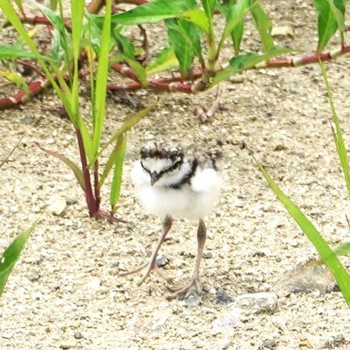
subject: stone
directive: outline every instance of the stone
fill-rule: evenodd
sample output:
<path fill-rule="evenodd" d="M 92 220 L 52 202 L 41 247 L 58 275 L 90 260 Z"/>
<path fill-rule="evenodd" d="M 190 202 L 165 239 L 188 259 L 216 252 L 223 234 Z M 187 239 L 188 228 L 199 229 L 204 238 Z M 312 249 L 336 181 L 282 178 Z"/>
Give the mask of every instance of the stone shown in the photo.
<path fill-rule="evenodd" d="M 214 296 L 215 299 L 218 304 L 228 304 L 233 302 L 233 300 L 226 292 L 222 291 L 217 291 Z"/>
<path fill-rule="evenodd" d="M 64 212 L 67 206 L 67 204 L 66 199 L 60 196 L 56 196 L 49 205 L 47 210 L 51 213 L 56 216 L 61 216 Z"/>
<path fill-rule="evenodd" d="M 235 308 L 239 308 L 243 310 L 245 314 L 273 313 L 277 310 L 278 302 L 278 298 L 276 293 L 270 292 L 261 292 L 259 293 L 254 293 L 241 295 L 236 298 L 233 304 Z"/>
<path fill-rule="evenodd" d="M 271 35 L 274 37 L 278 37 L 282 38 L 287 37 L 293 38 L 294 36 L 294 31 L 292 27 L 290 26 L 277 26 L 272 28 Z"/>

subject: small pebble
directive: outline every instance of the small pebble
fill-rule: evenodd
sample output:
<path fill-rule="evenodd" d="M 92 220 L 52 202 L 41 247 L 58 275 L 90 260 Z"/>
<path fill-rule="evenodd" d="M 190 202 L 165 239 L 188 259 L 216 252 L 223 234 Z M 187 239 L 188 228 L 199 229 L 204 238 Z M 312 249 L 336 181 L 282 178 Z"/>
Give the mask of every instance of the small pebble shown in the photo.
<path fill-rule="evenodd" d="M 203 258 L 205 259 L 209 259 L 213 257 L 213 256 L 212 252 L 204 252 L 202 255 Z"/>
<path fill-rule="evenodd" d="M 163 256 L 160 257 L 156 259 L 156 263 L 158 267 L 163 267 L 169 263 L 167 262 L 169 262 L 167 257 L 163 255 Z"/>
<path fill-rule="evenodd" d="M 234 302 L 234 307 L 242 309 L 247 314 L 271 313 L 273 313 L 277 310 L 278 302 L 278 298 L 276 294 L 271 292 L 263 292 L 259 293 L 245 294 L 236 298 Z"/>
<path fill-rule="evenodd" d="M 75 332 L 74 337 L 76 339 L 82 339 L 83 337 L 82 333 L 80 332 Z"/>
<path fill-rule="evenodd" d="M 262 345 L 258 348 L 261 349 L 268 349 L 272 350 L 276 348 L 276 344 L 277 345 L 275 340 L 273 339 L 265 339 L 262 343 Z"/>
<path fill-rule="evenodd" d="M 70 342 L 68 341 L 60 344 L 60 349 L 67 349 L 74 348 L 76 344 L 74 342 Z"/>
<path fill-rule="evenodd" d="M 33 274 L 28 275 L 28 280 L 32 282 L 38 281 L 40 277 L 40 275 L 36 273 L 31 273 Z"/>
<path fill-rule="evenodd" d="M 226 292 L 222 291 L 217 291 L 214 296 L 214 297 L 218 304 L 222 304 L 225 305 L 231 303 L 233 300 Z"/>
<path fill-rule="evenodd" d="M 33 116 L 25 116 L 21 121 L 22 123 L 26 125 L 30 125 L 34 123 L 35 119 Z"/>
<path fill-rule="evenodd" d="M 47 210 L 51 213 L 56 216 L 61 216 L 64 212 L 67 206 L 67 202 L 66 202 L 65 198 L 58 196 L 53 199 L 53 200 L 49 205 Z"/>
<path fill-rule="evenodd" d="M 190 294 L 183 298 L 179 297 L 178 299 L 184 301 L 185 304 L 190 307 L 196 307 L 200 305 L 203 301 L 203 295 L 195 291 L 191 291 Z"/>

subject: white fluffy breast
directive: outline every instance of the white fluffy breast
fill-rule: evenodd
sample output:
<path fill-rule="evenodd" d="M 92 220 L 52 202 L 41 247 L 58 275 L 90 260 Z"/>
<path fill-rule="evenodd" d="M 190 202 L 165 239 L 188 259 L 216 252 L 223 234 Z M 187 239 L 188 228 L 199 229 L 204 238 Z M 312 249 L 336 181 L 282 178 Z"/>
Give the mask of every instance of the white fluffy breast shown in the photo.
<path fill-rule="evenodd" d="M 163 217 L 167 215 L 171 215 L 196 219 L 203 218 L 211 212 L 217 202 L 222 186 L 222 179 L 214 169 L 197 167 L 196 171 L 190 182 L 177 189 L 162 187 L 162 179 L 151 187 L 149 174 L 144 170 L 138 161 L 133 168 L 131 174 L 132 179 L 137 189 L 137 197 L 147 213 Z"/>

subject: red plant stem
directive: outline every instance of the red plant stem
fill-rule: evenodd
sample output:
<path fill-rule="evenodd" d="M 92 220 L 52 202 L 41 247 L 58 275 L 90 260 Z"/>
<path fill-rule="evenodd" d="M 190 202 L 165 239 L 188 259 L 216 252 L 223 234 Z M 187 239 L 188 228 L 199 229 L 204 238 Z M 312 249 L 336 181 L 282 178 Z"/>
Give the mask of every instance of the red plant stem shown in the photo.
<path fill-rule="evenodd" d="M 91 182 L 90 176 L 90 172 L 88 167 L 84 145 L 81 133 L 79 129 L 75 129 L 77 137 L 82 168 L 83 175 L 84 179 L 85 189 L 85 195 L 89 213 L 90 218 L 91 217 L 95 217 L 98 215 L 99 211 L 99 203 L 96 199 L 93 192 Z"/>
<path fill-rule="evenodd" d="M 28 70 L 36 72 L 36 73 L 44 79 L 46 79 L 46 75 L 45 74 L 42 70 L 42 69 L 35 65 L 30 61 L 28 60 L 24 60 L 18 59 L 17 62 L 17 64 L 19 64 L 26 68 L 28 68 Z"/>
<path fill-rule="evenodd" d="M 100 197 L 99 180 L 99 176 L 98 172 L 99 166 L 98 160 L 95 161 L 94 172 L 94 188 L 96 203 L 98 208 L 100 208 Z"/>
<path fill-rule="evenodd" d="M 23 23 L 25 23 L 33 25 L 41 25 L 39 24 L 46 25 L 51 25 L 51 22 L 44 16 L 34 16 L 30 17 L 24 16 L 26 17 L 20 17 L 20 21 Z M 13 25 L 9 21 L 5 23 L 4 26 L 7 27 Z"/>
<path fill-rule="evenodd" d="M 270 60 L 260 63 L 251 69 L 293 67 L 316 63 L 320 60 L 325 61 L 329 61 L 334 59 L 337 57 L 350 52 L 350 45 L 343 45 L 330 52 L 322 53 L 313 53 L 315 54 L 299 57 L 284 57 Z M 181 81 L 183 78 L 176 76 L 168 78 L 160 77 L 162 78 L 152 79 L 148 81 L 148 87 L 154 90 L 161 91 L 175 91 L 187 93 L 195 93 L 207 89 L 206 84 L 201 84 L 201 78 L 203 74 L 203 70 L 195 69 L 187 79 L 191 81 L 196 80 L 194 83 L 185 83 Z M 35 81 L 28 84 L 29 90 L 29 94 L 26 94 L 24 90 L 19 90 L 14 96 L 8 97 L 0 98 L 0 110 L 17 107 L 19 104 L 27 102 L 31 97 L 39 93 L 50 85 L 49 79 L 44 81 Z M 135 91 L 144 87 L 137 81 L 134 81 L 128 84 L 108 84 L 108 89 L 112 91 Z M 114 67 L 117 68 L 118 72 L 126 76 L 132 77 L 134 74 L 130 68 L 119 64 Z M 216 71 L 222 70 L 224 68 L 221 68 Z"/>
<path fill-rule="evenodd" d="M 119 73 L 123 76 L 127 77 L 137 82 L 139 82 L 139 81 L 135 73 L 128 67 L 122 64 L 120 64 L 119 63 L 111 66 L 111 68 Z"/>
<path fill-rule="evenodd" d="M 297 67 L 303 65 L 311 64 L 316 63 L 320 60 L 323 61 L 329 61 L 339 56 L 350 52 L 350 45 L 345 45 L 332 51 L 324 53 L 320 52 L 317 52 L 311 55 L 304 56 L 300 57 L 291 58 L 285 57 L 274 59 L 272 59 L 257 65 L 256 68 L 269 68 L 292 67 Z"/>

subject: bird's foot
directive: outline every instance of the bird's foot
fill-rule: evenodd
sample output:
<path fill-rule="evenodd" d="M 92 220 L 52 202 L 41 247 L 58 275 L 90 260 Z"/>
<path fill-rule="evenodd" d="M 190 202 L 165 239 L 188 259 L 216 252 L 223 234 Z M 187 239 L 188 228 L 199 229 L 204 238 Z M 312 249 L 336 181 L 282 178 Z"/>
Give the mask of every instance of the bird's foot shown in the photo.
<path fill-rule="evenodd" d="M 171 281 L 171 277 L 168 276 L 161 271 L 158 266 L 156 260 L 154 260 L 154 262 L 151 258 L 150 260 L 145 262 L 145 263 L 134 269 L 126 272 L 120 273 L 121 276 L 126 276 L 132 274 L 137 273 L 142 270 L 145 269 L 145 271 L 141 279 L 137 284 L 139 286 L 145 281 L 152 271 L 153 271 L 163 278 L 167 281 Z"/>
<path fill-rule="evenodd" d="M 177 287 L 171 288 L 173 287 L 167 287 L 167 289 L 173 293 L 167 296 L 167 300 L 171 300 L 177 298 L 181 299 L 185 299 L 194 291 L 198 294 L 200 294 L 202 290 L 202 287 L 198 276 L 193 276 L 188 284 L 184 285 L 186 286 Z"/>

